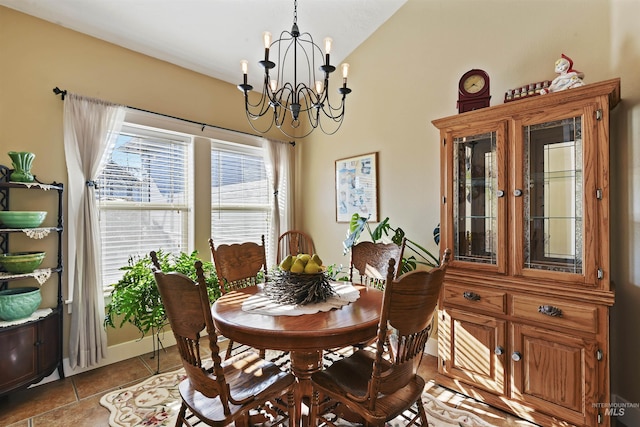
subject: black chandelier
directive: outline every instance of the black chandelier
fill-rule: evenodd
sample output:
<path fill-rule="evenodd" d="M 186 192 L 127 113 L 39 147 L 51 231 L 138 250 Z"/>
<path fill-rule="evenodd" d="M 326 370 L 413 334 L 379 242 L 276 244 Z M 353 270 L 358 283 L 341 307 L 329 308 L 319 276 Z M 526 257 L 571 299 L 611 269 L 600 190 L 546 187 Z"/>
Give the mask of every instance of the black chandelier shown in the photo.
<path fill-rule="evenodd" d="M 297 23 L 297 0 L 294 0 L 294 18 L 291 32 L 282 31 L 279 39 L 271 42 L 271 33 L 265 31 L 264 36 L 265 56 L 259 63 L 264 69 L 264 77 L 262 93 L 257 103 L 253 104 L 249 100 L 249 92 L 254 88 L 247 82 L 248 64 L 246 60 L 241 61 L 244 82 L 237 87 L 244 92 L 246 114 L 253 129 L 260 133 L 267 133 L 274 124 L 287 136 L 293 138 L 305 137 L 318 127 L 327 135 L 334 134 L 341 126 L 344 116 L 346 95 L 352 91 L 347 86 L 348 64 L 341 64 L 343 78 L 342 86 L 337 89 L 341 96 L 340 104 L 334 107 L 329 101 L 329 76 L 337 68 L 329 64 L 332 38 L 325 38 L 325 55 L 309 33 L 300 33 Z M 308 119 L 309 131 L 303 135 L 291 135 L 282 127 L 289 114 L 291 128 L 296 129 L 300 127 L 301 120 Z M 277 64 L 269 60 L 269 52 L 277 49 Z M 260 122 L 269 122 L 263 129 L 257 128 L 254 122 L 264 117 Z M 270 70 L 278 67 L 275 80 L 270 75 Z M 293 76 L 293 81 L 285 81 L 285 72 Z M 323 121 L 331 123 L 328 129 L 323 126 Z M 317 72 L 322 79 L 315 78 Z"/>

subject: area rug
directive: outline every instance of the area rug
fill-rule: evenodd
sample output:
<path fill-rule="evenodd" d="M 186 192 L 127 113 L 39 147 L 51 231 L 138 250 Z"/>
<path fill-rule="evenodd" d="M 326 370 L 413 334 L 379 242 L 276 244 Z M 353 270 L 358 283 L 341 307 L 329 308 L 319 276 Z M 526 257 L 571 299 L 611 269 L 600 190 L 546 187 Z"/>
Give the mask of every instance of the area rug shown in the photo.
<path fill-rule="evenodd" d="M 140 383 L 129 387 L 113 391 L 103 396 L 99 403 L 110 411 L 109 423 L 111 427 L 128 427 L 141 426 L 150 427 L 174 425 L 180 408 L 181 401 L 178 389 L 179 382 L 186 377 L 183 368 L 176 371 L 155 375 Z M 429 418 L 429 427 L 490 427 L 492 426 L 471 413 L 448 406 L 437 399 L 435 395 L 441 394 L 444 389 L 431 382 L 427 386 L 423 395 L 423 402 Z M 406 421 L 401 417 L 388 423 L 388 427 L 400 427 L 406 425 Z"/>

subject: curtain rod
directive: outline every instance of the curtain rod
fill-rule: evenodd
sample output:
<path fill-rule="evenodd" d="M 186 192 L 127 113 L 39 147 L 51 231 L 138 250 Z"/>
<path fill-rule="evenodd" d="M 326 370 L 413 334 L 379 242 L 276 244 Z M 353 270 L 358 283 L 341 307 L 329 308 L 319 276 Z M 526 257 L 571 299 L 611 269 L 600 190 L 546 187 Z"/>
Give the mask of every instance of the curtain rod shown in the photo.
<path fill-rule="evenodd" d="M 205 123 L 198 122 L 187 119 L 182 118 L 161 113 L 159 113 L 127 105 L 125 107 L 130 109 L 161 116 L 182 121 L 202 126 L 200 130 L 204 131 L 205 127 L 209 127 L 224 130 L 243 134 L 256 137 L 261 137 L 260 135 L 256 135 L 251 133 L 230 129 L 218 126 Z M 53 89 L 53 93 L 56 95 L 60 95 L 63 102 L 67 94 L 67 90 L 63 90 L 56 86 Z M 295 147 L 296 144 L 295 141 L 289 141 L 289 145 L 290 144 Z"/>

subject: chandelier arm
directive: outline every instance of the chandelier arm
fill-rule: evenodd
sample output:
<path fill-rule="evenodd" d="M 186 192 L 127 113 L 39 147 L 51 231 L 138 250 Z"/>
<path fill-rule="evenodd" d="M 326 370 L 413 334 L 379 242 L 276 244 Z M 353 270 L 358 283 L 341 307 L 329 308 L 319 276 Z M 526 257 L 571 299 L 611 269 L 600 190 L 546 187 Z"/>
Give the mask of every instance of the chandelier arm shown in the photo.
<path fill-rule="evenodd" d="M 253 104 L 249 102 L 247 93 L 245 93 L 245 108 L 247 113 L 251 118 L 255 119 L 264 116 L 269 110 L 270 105 L 267 101 L 269 98 L 265 88 L 263 88 L 263 91 L 257 103 Z M 252 112 L 252 108 L 253 110 L 257 109 L 259 112 Z"/>
<path fill-rule="evenodd" d="M 286 136 L 292 138 L 298 139 L 303 138 L 311 134 L 315 128 L 311 128 L 309 131 L 304 134 L 300 135 L 294 135 L 289 133 L 283 128 L 277 128 Z M 334 133 L 336 132 L 331 132 Z"/>
<path fill-rule="evenodd" d="M 320 118 L 319 113 L 319 109 L 317 108 L 307 108 L 306 112 L 311 128 L 314 129 L 318 127 Z"/>
<path fill-rule="evenodd" d="M 282 108 L 287 109 L 289 104 L 292 102 L 292 95 L 293 89 L 290 83 L 286 83 L 286 84 L 275 92 L 272 92 L 271 103 L 277 105 Z"/>
<path fill-rule="evenodd" d="M 346 95 L 343 95 L 340 100 L 340 102 L 337 106 L 331 105 L 330 101 L 329 96 L 327 96 L 323 106 L 323 111 L 327 111 L 326 115 L 330 117 L 334 117 L 333 111 L 334 112 L 336 112 L 341 111 L 340 115 L 344 115 L 345 99 Z"/>
<path fill-rule="evenodd" d="M 306 108 L 301 109 L 301 111 L 306 111 L 315 108 L 320 104 L 320 98 L 316 95 L 315 91 L 302 83 L 300 83 L 296 89 L 296 91 L 298 94 L 298 100 L 301 96 L 305 101 Z"/>
<path fill-rule="evenodd" d="M 247 118 L 250 125 L 253 130 L 260 133 L 267 133 L 273 126 L 274 122 L 270 120 L 268 128 L 264 129 L 259 129 L 254 125 L 254 121 L 255 121 L 260 117 L 258 116 L 254 117 L 250 116 L 249 112 L 247 110 Z"/>
<path fill-rule="evenodd" d="M 330 131 L 325 130 L 321 123 L 320 126 L 319 126 L 323 133 L 324 133 L 327 135 L 332 135 L 336 133 L 340 128 L 343 122 L 340 120 L 338 125 L 334 130 Z"/>
<path fill-rule="evenodd" d="M 286 114 L 288 110 L 287 106 L 287 102 L 285 100 L 285 102 L 274 107 L 274 122 L 276 125 L 276 127 L 281 128 L 284 123 L 285 117 L 286 119 Z"/>
<path fill-rule="evenodd" d="M 345 113 L 345 104 L 343 101 L 340 109 L 341 113 L 337 116 L 326 116 L 332 118 L 332 122 L 338 124 L 336 128 L 331 131 L 327 131 L 322 124 L 322 122 L 320 122 L 320 126 L 319 126 L 323 133 L 327 135 L 332 135 L 336 133 L 340 128 L 342 125 Z"/>
<path fill-rule="evenodd" d="M 307 63 L 308 77 L 308 85 L 312 87 L 316 80 L 316 72 L 319 68 L 319 66 L 316 66 L 316 54 L 322 59 L 324 58 L 322 50 L 313 40 L 312 36 L 308 33 L 304 33 L 298 37 L 296 41 L 300 46 L 304 54 Z M 308 44 L 311 51 L 311 53 L 308 52 L 304 44 Z M 304 35 L 308 36 L 308 39 L 303 38 Z"/>
<path fill-rule="evenodd" d="M 281 32 L 279 39 L 274 41 L 271 45 L 272 47 L 277 44 L 277 49 L 278 51 L 277 58 L 278 56 L 276 80 L 278 87 L 280 87 L 284 84 L 284 63 L 285 65 L 287 55 L 292 44 L 295 40 L 295 37 L 288 31 L 285 30 Z M 285 42 L 289 42 L 286 48 L 283 53 L 283 46 Z"/>

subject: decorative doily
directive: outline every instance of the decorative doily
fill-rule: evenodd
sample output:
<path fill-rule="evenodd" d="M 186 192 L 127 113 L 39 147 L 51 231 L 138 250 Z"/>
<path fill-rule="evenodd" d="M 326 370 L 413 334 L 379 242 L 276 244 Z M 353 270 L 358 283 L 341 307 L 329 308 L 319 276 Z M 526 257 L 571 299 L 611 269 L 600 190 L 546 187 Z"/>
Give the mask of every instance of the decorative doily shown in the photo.
<path fill-rule="evenodd" d="M 25 318 L 12 320 L 10 321 L 6 321 L 0 320 L 0 328 L 21 324 L 36 320 L 40 318 L 45 317 L 52 313 L 53 310 L 50 307 L 45 309 L 39 309 L 37 310 L 29 316 Z"/>
<path fill-rule="evenodd" d="M 242 310 L 248 312 L 276 316 L 280 315 L 293 316 L 297 316 L 305 314 L 310 314 L 329 311 L 333 309 L 338 309 L 345 305 L 355 301 L 360 297 L 360 292 L 350 282 L 329 282 L 335 294 L 330 297 L 323 302 L 308 304 L 304 305 L 281 303 L 274 300 L 261 292 L 247 298 L 242 304 Z"/>
<path fill-rule="evenodd" d="M 12 273 L 0 272 L 0 281 L 4 278 L 23 278 L 32 277 L 36 279 L 40 285 L 44 284 L 51 276 L 51 269 L 37 269 L 30 273 L 26 273 L 16 274 Z"/>
<path fill-rule="evenodd" d="M 41 285 L 47 281 L 51 275 L 51 270 L 49 269 L 38 269 L 31 273 L 33 276 L 38 282 Z"/>
<path fill-rule="evenodd" d="M 49 235 L 49 234 L 51 230 L 50 228 L 29 228 L 27 229 L 22 229 L 22 233 L 23 231 L 29 238 L 34 239 L 41 239 Z"/>
<path fill-rule="evenodd" d="M 34 186 L 46 191 L 57 187 L 54 186 L 49 184 L 45 184 L 34 182 L 22 182 L 10 181 L 10 183 L 17 184 L 25 185 L 26 187 L 30 188 Z"/>

